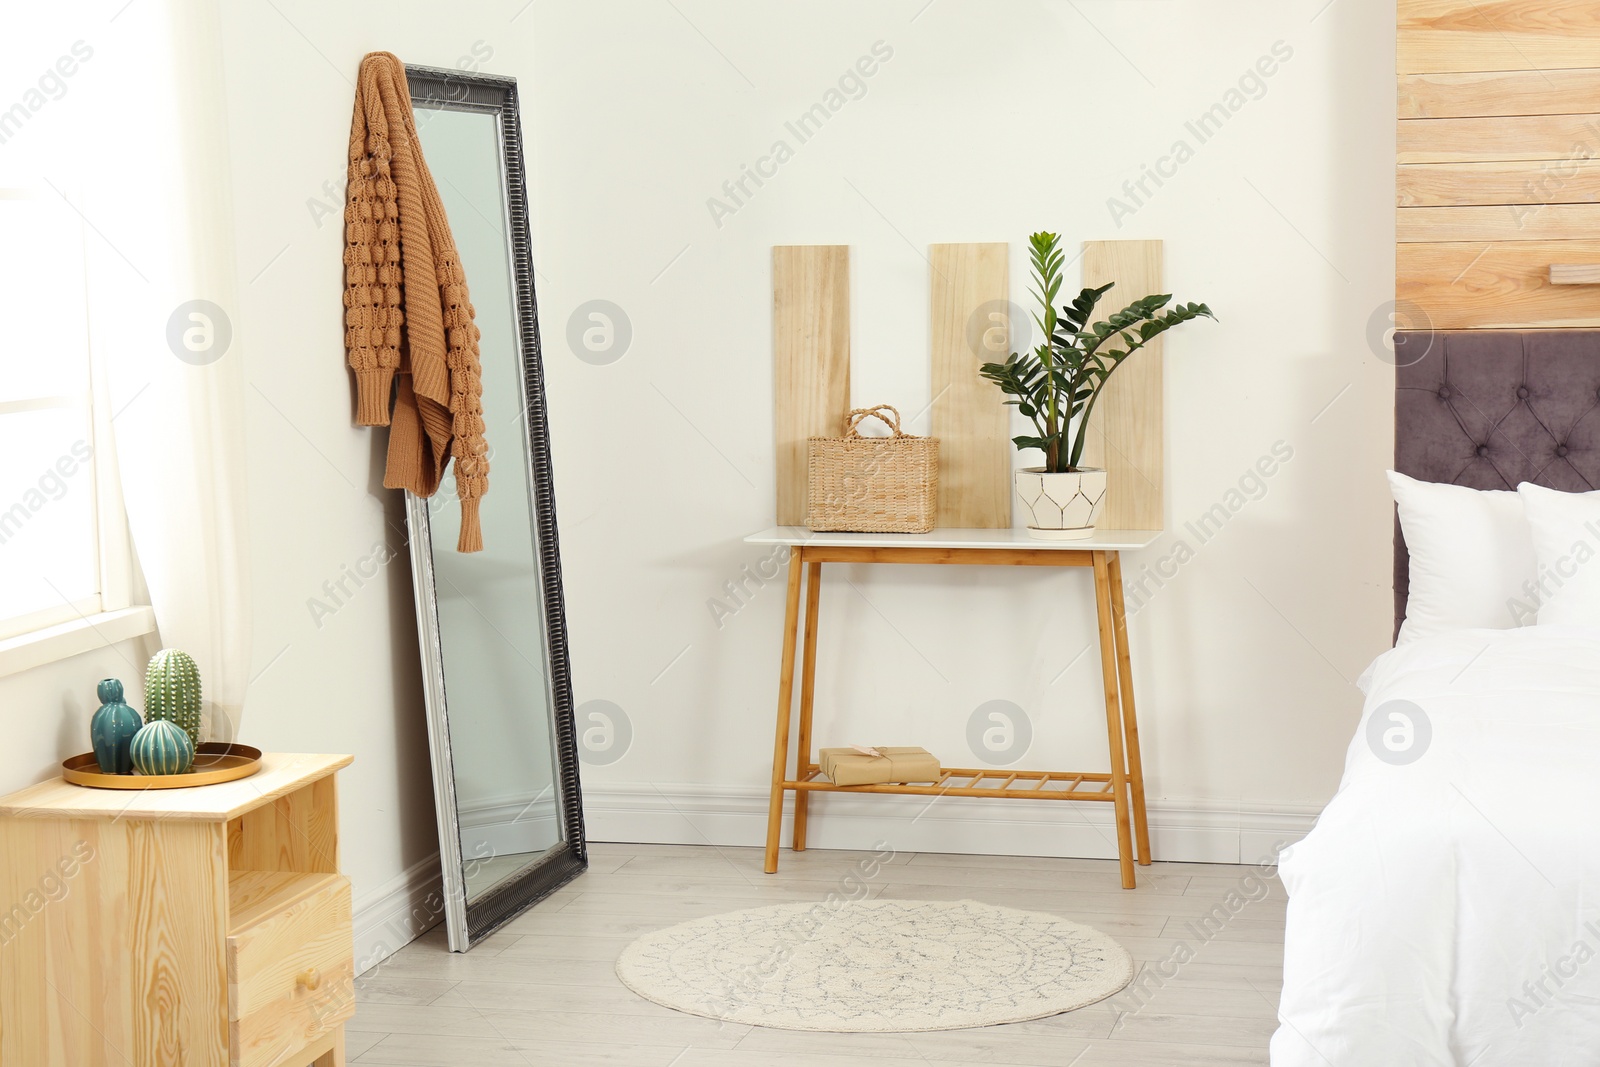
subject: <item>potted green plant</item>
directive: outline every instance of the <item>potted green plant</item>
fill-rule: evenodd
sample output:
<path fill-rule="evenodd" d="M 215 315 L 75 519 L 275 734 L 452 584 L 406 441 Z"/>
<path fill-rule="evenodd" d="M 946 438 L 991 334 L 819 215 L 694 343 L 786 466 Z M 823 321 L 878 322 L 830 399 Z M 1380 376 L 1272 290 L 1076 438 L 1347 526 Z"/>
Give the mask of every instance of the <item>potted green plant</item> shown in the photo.
<path fill-rule="evenodd" d="M 1115 284 L 1086 288 L 1058 313 L 1054 304 L 1063 282 L 1059 234 L 1040 232 L 1030 236 L 1034 291 L 1043 313 L 1033 317 L 1045 339 L 1028 354 L 1012 353 L 1005 362 L 984 364 L 980 369 L 1033 424 L 1037 433 L 1012 438 L 1018 449 L 1040 448 L 1045 463 L 1015 471 L 1017 494 L 1029 516 L 1028 528 L 1033 536 L 1048 539 L 1078 539 L 1090 536 L 1106 494 L 1107 476 L 1103 469 L 1080 466 L 1090 416 L 1111 374 L 1135 352 L 1172 327 L 1201 316 L 1216 318 L 1204 303 L 1178 304 L 1168 308 L 1171 294 L 1147 295 L 1100 321 L 1089 323 L 1098 302 Z"/>

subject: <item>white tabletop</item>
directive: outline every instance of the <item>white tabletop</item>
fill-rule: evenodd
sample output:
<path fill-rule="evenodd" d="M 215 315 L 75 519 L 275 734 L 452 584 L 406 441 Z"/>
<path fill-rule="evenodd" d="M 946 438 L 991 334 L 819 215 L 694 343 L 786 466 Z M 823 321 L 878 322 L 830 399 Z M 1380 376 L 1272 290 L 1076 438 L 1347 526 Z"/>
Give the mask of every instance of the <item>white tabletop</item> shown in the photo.
<path fill-rule="evenodd" d="M 800 526 L 776 526 L 748 536 L 744 542 L 755 544 L 845 547 L 917 547 L 963 549 L 1032 549 L 1074 551 L 1108 551 L 1135 550 L 1147 547 L 1160 537 L 1164 531 L 1097 530 L 1091 537 L 1078 540 L 1046 540 L 1031 536 L 1027 529 L 982 529 L 940 528 L 926 534 L 876 533 L 819 533 Z"/>

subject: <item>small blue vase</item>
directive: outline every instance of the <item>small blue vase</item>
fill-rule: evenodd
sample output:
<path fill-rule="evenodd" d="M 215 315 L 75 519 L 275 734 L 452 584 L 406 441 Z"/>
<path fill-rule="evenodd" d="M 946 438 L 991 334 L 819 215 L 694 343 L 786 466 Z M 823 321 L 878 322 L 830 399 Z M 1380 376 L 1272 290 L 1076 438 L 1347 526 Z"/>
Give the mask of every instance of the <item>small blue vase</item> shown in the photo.
<path fill-rule="evenodd" d="M 97 692 L 103 703 L 91 719 L 91 740 L 96 760 L 102 772 L 114 774 L 129 774 L 133 768 L 130 749 L 132 739 L 143 725 L 140 714 L 123 700 L 124 689 L 120 680 L 112 678 L 100 681 Z"/>

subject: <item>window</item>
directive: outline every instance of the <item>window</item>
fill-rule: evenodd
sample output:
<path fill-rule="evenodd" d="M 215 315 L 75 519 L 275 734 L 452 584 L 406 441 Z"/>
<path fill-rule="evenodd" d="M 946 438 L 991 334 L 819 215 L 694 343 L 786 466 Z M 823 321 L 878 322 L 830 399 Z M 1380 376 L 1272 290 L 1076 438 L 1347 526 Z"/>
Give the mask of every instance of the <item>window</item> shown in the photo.
<path fill-rule="evenodd" d="M 130 555 L 119 497 L 95 451 L 107 421 L 91 360 L 85 281 L 85 235 L 82 221 L 60 191 L 45 183 L 42 187 L 0 188 L 0 319 L 6 326 L 0 337 L 0 585 L 0 641 L 128 606 Z"/>

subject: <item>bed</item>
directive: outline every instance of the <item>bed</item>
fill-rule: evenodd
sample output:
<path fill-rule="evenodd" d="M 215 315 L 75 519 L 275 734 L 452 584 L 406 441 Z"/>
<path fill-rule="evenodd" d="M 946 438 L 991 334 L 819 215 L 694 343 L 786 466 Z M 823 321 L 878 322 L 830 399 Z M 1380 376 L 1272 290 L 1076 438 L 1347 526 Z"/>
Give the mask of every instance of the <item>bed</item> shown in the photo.
<path fill-rule="evenodd" d="M 1553 1067 L 1600 1064 L 1600 627 L 1549 625 L 1507 630 L 1459 630 L 1402 644 L 1378 658 L 1360 681 L 1367 700 L 1338 791 L 1309 836 L 1284 853 L 1280 870 L 1289 898 L 1280 1025 L 1270 1047 L 1273 1067 Z M 1509 490 L 1524 480 L 1569 492 L 1600 489 L 1600 331 L 1403 334 L 1398 337 L 1396 469 L 1416 479 Z M 1407 762 L 1369 739 L 1393 727 L 1397 700 L 1427 709 L 1409 728 L 1421 735 L 1421 756 Z M 1409 574 L 1405 544 L 1396 534 L 1396 626 L 1405 614 Z"/>

